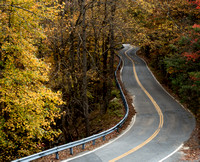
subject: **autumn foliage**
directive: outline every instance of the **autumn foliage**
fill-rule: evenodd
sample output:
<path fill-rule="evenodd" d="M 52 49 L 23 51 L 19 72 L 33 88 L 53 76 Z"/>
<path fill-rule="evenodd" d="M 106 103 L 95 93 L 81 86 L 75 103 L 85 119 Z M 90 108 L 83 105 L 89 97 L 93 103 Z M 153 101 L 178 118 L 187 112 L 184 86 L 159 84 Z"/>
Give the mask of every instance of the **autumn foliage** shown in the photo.
<path fill-rule="evenodd" d="M 130 8 L 134 14 L 133 18 L 137 21 L 138 30 L 136 31 L 135 38 L 136 42 L 140 45 L 144 54 L 149 60 L 152 67 L 157 70 L 157 73 L 162 80 L 162 82 L 170 87 L 180 98 L 181 102 L 185 103 L 188 107 L 194 114 L 198 116 L 199 112 L 200 96 L 199 86 L 200 80 L 199 76 L 200 64 L 200 37 L 199 6 L 199 0 L 190 1 L 186 0 L 168 1 L 147 1 L 143 0 L 138 3 L 140 4 Z M 137 19 L 139 15 L 140 19 Z M 137 13 L 137 16 L 134 15 Z"/>
<path fill-rule="evenodd" d="M 187 3 L 194 4 L 196 8 L 196 9 L 200 9 L 200 0 L 186 0 L 189 2 Z"/>
<path fill-rule="evenodd" d="M 38 48 L 35 44 L 40 39 L 45 37 L 39 24 L 40 18 L 33 13 L 37 11 L 38 4 L 33 1 L 8 1 L 0 1 L 0 82 L 0 159 L 3 161 L 7 161 L 37 152 L 41 150 L 44 141 L 53 141 L 62 131 L 54 129 L 56 124 L 55 120 L 61 116 L 60 112 L 59 105 L 63 104 L 61 92 L 53 92 L 46 83 L 49 81 L 49 76 L 50 66 L 41 59 L 37 58 Z"/>
<path fill-rule="evenodd" d="M 200 42 L 199 38 L 200 32 L 199 11 L 200 5 L 199 0 L 178 0 L 174 1 L 160 0 L 66 0 L 0 0 L 0 7 L 0 160 L 7 161 L 28 155 L 61 144 L 76 140 L 104 130 L 103 120 L 105 116 L 111 119 L 115 118 L 119 120 L 122 115 L 120 110 L 119 93 L 115 88 L 113 71 L 116 66 L 114 54 L 120 48 L 122 43 L 129 43 L 140 46 L 142 52 L 149 59 L 151 66 L 157 70 L 157 74 L 162 78 L 163 83 L 167 84 L 195 114 L 199 114 L 200 64 Z"/>
<path fill-rule="evenodd" d="M 122 15 L 129 1 L 103 0 L 43 0 L 4 0 L 0 2 L 0 98 L 0 160 L 7 161 L 28 155 L 62 144 L 82 138 L 101 131 L 104 129 L 102 122 L 106 115 L 111 119 L 120 120 L 123 112 L 118 110 L 123 106 L 119 100 L 120 96 L 115 86 L 113 71 L 116 66 L 114 59 L 115 52 L 126 38 L 127 34 L 126 29 L 129 29 L 126 15 Z M 127 24 L 123 26 L 125 19 Z"/>

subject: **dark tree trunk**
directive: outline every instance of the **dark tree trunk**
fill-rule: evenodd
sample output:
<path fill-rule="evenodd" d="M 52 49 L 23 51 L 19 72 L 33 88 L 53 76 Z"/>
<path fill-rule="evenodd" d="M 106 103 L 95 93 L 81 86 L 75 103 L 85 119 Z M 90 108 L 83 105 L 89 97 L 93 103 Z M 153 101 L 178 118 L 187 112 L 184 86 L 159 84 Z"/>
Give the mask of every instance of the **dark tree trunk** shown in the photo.
<path fill-rule="evenodd" d="M 87 58 L 86 41 L 86 23 L 85 19 L 86 15 L 85 2 L 85 0 L 82 0 L 81 9 L 83 19 L 82 22 L 82 31 L 83 47 L 83 87 L 82 85 L 83 93 L 83 108 L 85 120 L 86 134 L 86 136 L 89 136 L 90 132 L 89 129 L 89 118 L 88 105 L 87 88 Z"/>
<path fill-rule="evenodd" d="M 110 40 L 109 38 L 110 49 L 110 58 L 109 62 L 110 66 L 110 73 L 113 78 L 114 74 L 114 52 L 115 54 L 114 47 L 115 44 L 114 39 L 114 19 L 116 7 L 116 0 L 112 0 L 111 3 L 111 11 L 110 26 L 110 32 L 109 30 L 110 34 Z"/>
<path fill-rule="evenodd" d="M 103 57 L 103 104 L 101 110 L 101 114 L 105 114 L 107 111 L 109 98 L 107 97 L 109 97 L 108 94 L 108 81 L 109 83 L 108 72 L 107 62 L 108 58 L 108 43 L 109 39 L 108 41 L 109 38 L 107 38 L 105 42 L 103 38 L 103 52 L 104 50 Z"/>

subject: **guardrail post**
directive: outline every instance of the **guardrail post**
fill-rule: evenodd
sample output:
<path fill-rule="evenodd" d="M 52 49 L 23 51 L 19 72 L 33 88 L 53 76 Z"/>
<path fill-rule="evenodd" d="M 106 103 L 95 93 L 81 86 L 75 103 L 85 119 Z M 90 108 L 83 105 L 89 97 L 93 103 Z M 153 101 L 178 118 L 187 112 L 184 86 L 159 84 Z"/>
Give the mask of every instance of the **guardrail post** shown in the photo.
<path fill-rule="evenodd" d="M 105 136 L 103 136 L 103 141 L 105 141 Z"/>
<path fill-rule="evenodd" d="M 70 148 L 70 155 L 73 155 L 73 148 Z"/>
<path fill-rule="evenodd" d="M 85 144 L 82 144 L 82 150 L 86 149 L 85 148 Z"/>
<path fill-rule="evenodd" d="M 59 158 L 59 154 L 60 153 L 56 152 L 56 157 L 57 161 Z"/>
<path fill-rule="evenodd" d="M 119 127 L 117 127 L 117 133 L 119 133 Z"/>
<path fill-rule="evenodd" d="M 93 140 L 93 145 L 95 145 L 95 140 Z"/>

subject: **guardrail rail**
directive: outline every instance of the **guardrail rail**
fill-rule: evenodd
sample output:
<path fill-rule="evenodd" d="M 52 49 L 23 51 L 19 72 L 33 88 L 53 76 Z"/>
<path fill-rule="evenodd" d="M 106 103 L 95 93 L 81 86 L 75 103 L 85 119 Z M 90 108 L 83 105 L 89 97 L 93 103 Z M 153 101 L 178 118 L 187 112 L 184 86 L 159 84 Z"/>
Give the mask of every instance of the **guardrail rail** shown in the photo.
<path fill-rule="evenodd" d="M 123 118 L 118 124 L 111 128 L 98 134 L 93 135 L 83 139 L 72 142 L 59 146 L 43 151 L 26 157 L 19 159 L 17 159 L 11 162 L 26 162 L 38 159 L 48 155 L 54 154 L 56 155 L 56 159 L 59 159 L 59 152 L 68 149 L 70 149 L 70 154 L 73 154 L 73 147 L 77 146 L 82 145 L 82 149 L 84 150 L 85 146 L 85 144 L 92 141 L 94 146 L 95 144 L 95 140 L 102 137 L 104 142 L 106 135 L 107 135 L 111 133 L 116 130 L 118 131 L 118 130 L 123 124 L 127 118 L 128 117 L 129 109 L 126 99 L 119 82 L 117 78 L 117 71 L 118 71 L 122 61 L 121 57 L 117 55 L 118 56 L 120 60 L 116 70 L 115 72 L 115 76 L 116 84 L 120 91 L 121 97 L 122 98 L 126 113 Z"/>

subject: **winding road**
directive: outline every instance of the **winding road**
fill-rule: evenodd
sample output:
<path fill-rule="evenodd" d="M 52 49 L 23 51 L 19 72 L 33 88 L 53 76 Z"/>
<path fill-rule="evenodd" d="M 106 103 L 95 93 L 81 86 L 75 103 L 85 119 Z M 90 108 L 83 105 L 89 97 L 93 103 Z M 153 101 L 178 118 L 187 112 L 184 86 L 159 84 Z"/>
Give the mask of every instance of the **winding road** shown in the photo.
<path fill-rule="evenodd" d="M 137 48 L 130 46 L 132 45 L 125 44 L 123 49 L 119 53 L 123 61 L 123 68 L 121 71 L 121 79 L 126 89 L 133 98 L 133 103 L 137 113 L 134 117 L 132 123 L 122 135 L 99 148 L 89 152 L 85 152 L 73 158 L 64 161 L 77 162 L 112 162 L 116 161 L 123 162 L 159 162 L 164 161 L 166 162 L 179 161 L 180 156 L 177 152 L 185 141 L 189 138 L 195 126 L 195 120 L 191 113 L 186 110 L 172 97 L 165 91 L 152 74 L 143 60 L 136 55 Z"/>

